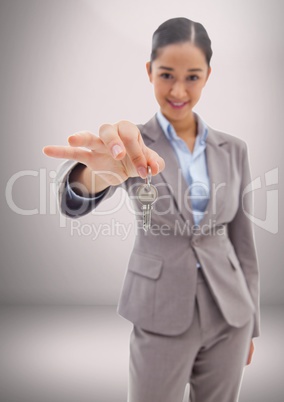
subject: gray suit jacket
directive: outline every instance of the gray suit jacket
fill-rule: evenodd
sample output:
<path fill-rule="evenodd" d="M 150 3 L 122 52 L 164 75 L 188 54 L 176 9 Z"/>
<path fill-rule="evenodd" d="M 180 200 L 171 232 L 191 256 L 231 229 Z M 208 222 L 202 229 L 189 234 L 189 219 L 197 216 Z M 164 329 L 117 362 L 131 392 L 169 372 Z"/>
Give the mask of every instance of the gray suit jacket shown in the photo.
<path fill-rule="evenodd" d="M 191 207 L 188 186 L 182 175 L 175 153 L 154 116 L 147 124 L 138 126 L 146 144 L 157 152 L 165 159 L 166 165 L 164 171 L 152 178 L 152 183 L 158 187 L 159 195 L 152 214 L 152 230 L 146 233 L 142 229 L 138 231 L 121 292 L 118 308 L 119 314 L 146 330 L 167 335 L 175 335 L 183 333 L 191 324 L 194 309 L 197 274 L 196 262 L 199 262 L 215 299 L 228 323 L 236 327 L 242 327 L 254 315 L 255 324 L 252 337 L 259 336 L 259 271 L 252 223 L 248 216 L 253 213 L 253 196 L 251 191 L 243 196 L 244 189 L 250 183 L 251 179 L 247 147 L 245 142 L 233 136 L 208 128 L 206 152 L 211 193 L 210 200 L 199 228 L 195 227 Z M 91 211 L 99 203 L 89 202 L 82 203 L 80 210 L 66 194 L 66 178 L 69 172 L 74 166 L 74 162 L 66 161 L 59 169 L 57 177 L 59 206 L 62 212 L 70 216 L 79 217 Z M 130 178 L 122 185 L 137 204 L 137 211 L 141 210 L 135 198 L 136 186 L 142 182 L 141 178 Z M 102 200 L 110 197 L 118 187 L 110 187 L 106 191 Z M 137 219 L 141 220 L 141 214 L 137 214 Z"/>

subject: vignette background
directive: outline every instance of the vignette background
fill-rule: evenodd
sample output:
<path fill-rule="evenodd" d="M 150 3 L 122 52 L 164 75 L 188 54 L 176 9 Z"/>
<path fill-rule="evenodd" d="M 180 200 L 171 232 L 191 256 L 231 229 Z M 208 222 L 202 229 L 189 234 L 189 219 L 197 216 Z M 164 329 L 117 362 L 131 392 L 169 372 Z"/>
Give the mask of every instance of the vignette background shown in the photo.
<path fill-rule="evenodd" d="M 255 216 L 262 220 L 266 218 L 267 190 L 279 190 L 279 210 L 269 211 L 272 220 L 277 214 L 279 227 L 277 233 L 271 233 L 255 225 L 256 242 L 261 270 L 261 301 L 265 319 L 262 339 L 257 340 L 254 365 L 246 369 L 242 402 L 264 401 L 281 402 L 280 370 L 274 369 L 283 354 L 281 332 L 283 328 L 282 307 L 284 302 L 282 261 L 283 227 L 282 193 L 283 145 L 281 122 L 283 79 L 283 4 L 279 0 L 187 1 L 162 1 L 66 0 L 45 2 L 40 0 L 0 0 L 1 107 L 2 142 L 1 151 L 1 236 L 0 295 L 4 358 L 0 364 L 0 394 L 16 399 L 18 394 L 26 395 L 30 402 L 49 383 L 43 380 L 41 387 L 33 389 L 30 384 L 36 371 L 47 358 L 51 359 L 39 375 L 45 377 L 54 363 L 51 357 L 56 347 L 61 359 L 61 367 L 57 359 L 55 366 L 62 368 L 61 372 L 66 373 L 66 355 L 62 352 L 63 348 L 91 375 L 88 381 L 81 384 L 87 402 L 89 395 L 99 395 L 98 401 L 109 401 L 105 384 L 113 384 L 110 393 L 118 389 L 125 393 L 127 377 L 127 355 L 129 324 L 119 317 L 113 318 L 134 238 L 134 216 L 124 206 L 112 215 L 93 214 L 79 219 L 80 225 L 109 224 L 113 221 L 133 227 L 129 236 L 124 240 L 118 236 L 100 236 L 95 240 L 84 232 L 72 231 L 71 222 L 51 213 L 54 198 L 51 188 L 53 174 L 60 161 L 46 158 L 40 150 L 47 144 L 66 144 L 67 137 L 74 132 L 86 129 L 96 133 L 101 124 L 125 119 L 143 124 L 157 111 L 157 105 L 146 72 L 145 64 L 150 55 L 152 32 L 166 19 L 182 15 L 204 24 L 213 43 L 212 73 L 196 110 L 211 126 L 245 139 L 249 147 L 252 178 L 260 177 L 263 187 L 255 192 Z M 75 353 L 78 336 L 67 342 L 58 317 L 56 337 L 42 339 L 45 322 L 55 322 L 52 314 L 47 321 L 36 320 L 41 341 L 36 344 L 29 326 L 30 306 L 54 306 L 57 312 L 60 306 L 91 307 L 101 307 L 94 319 L 88 318 L 81 326 L 97 324 L 89 333 L 100 333 L 105 342 L 95 351 L 97 366 L 87 366 L 80 349 Z M 39 209 L 34 215 L 20 215 L 12 211 L 6 200 L 5 189 L 12 176 L 20 171 L 32 171 L 34 176 L 26 175 L 16 181 L 13 187 L 13 200 L 18 207 L 26 210 Z M 279 168 L 279 184 L 265 189 L 265 173 L 275 168 Z M 25 329 L 25 348 L 30 354 L 23 355 L 15 334 Z M 77 372 L 74 366 L 60 381 L 68 387 Z M 115 206 L 119 198 L 118 194 L 98 209 L 101 213 Z M 59 377 L 54 376 L 53 402 L 63 391 L 54 384 Z M 115 330 L 122 335 L 120 353 L 113 343 L 117 339 Z M 91 340 L 83 338 L 93 352 Z M 250 390 L 251 383 L 257 384 L 258 389 Z M 74 320 L 64 322 L 70 329 Z M 113 344 L 112 353 L 103 353 Z M 11 317 L 11 307 L 15 312 L 17 319 Z M 96 375 L 99 379 L 95 385 L 91 382 Z M 30 359 L 33 352 L 35 357 L 34 364 Z"/>

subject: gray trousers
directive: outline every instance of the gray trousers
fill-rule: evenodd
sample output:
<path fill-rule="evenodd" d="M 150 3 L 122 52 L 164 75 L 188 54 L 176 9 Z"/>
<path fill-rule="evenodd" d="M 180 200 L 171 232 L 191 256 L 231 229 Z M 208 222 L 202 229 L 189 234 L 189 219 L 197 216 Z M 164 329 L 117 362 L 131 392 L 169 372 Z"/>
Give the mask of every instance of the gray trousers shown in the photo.
<path fill-rule="evenodd" d="M 167 336 L 152 333 L 134 325 L 130 338 L 129 384 L 128 402 L 182 402 L 186 385 L 190 383 L 190 402 L 237 402 L 244 368 L 247 360 L 253 327 L 253 317 L 241 328 L 231 327 L 224 319 L 212 296 L 207 284 L 200 269 L 199 270 L 196 294 L 196 305 L 193 322 L 188 330 L 179 336 Z"/>

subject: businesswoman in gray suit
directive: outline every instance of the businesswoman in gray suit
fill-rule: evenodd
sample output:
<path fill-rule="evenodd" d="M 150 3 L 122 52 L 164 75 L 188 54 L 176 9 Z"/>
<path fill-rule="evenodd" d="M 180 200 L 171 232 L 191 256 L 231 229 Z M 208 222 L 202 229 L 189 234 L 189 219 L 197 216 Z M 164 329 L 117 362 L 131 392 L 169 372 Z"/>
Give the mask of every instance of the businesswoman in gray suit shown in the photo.
<path fill-rule="evenodd" d="M 147 175 L 147 166 L 152 167 L 152 183 L 158 188 L 159 196 L 152 214 L 152 227 L 146 234 L 141 228 L 141 214 L 137 214 L 137 233 L 119 302 L 118 313 L 133 323 L 130 342 L 129 383 L 128 402 L 181 402 L 186 384 L 190 382 L 190 402 L 237 402 L 244 366 L 250 362 L 253 351 L 253 337 L 259 336 L 259 283 L 258 266 L 252 222 L 249 218 L 252 211 L 251 193 L 247 189 L 251 179 L 247 147 L 244 141 L 234 136 L 211 129 L 193 110 L 210 75 L 211 43 L 204 26 L 185 18 L 173 18 L 161 24 L 153 35 L 151 59 L 146 66 L 160 109 L 152 119 L 144 125 L 137 126 L 127 121 L 102 125 L 98 137 L 89 132 L 78 132 L 68 138 L 69 146 L 49 146 L 44 148 L 45 155 L 67 159 L 60 168 L 57 178 L 59 204 L 62 212 L 74 218 L 84 215 L 113 194 L 118 187 L 123 187 L 134 201 L 137 187 Z"/>

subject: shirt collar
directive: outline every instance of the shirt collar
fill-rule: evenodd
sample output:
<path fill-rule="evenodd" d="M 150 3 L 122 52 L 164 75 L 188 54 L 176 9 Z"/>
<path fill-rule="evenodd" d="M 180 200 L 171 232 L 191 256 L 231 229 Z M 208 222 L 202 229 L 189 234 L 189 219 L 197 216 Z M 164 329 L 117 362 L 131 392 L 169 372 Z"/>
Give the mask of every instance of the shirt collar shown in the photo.
<path fill-rule="evenodd" d="M 176 133 L 173 126 L 171 124 L 167 119 L 161 112 L 160 110 L 159 110 L 156 115 L 159 123 L 164 133 L 170 142 L 171 141 L 179 140 L 179 138 Z M 208 134 L 208 129 L 206 123 L 202 120 L 198 114 L 194 112 L 194 115 L 197 122 L 198 131 L 197 133 L 197 137 L 202 145 L 204 145 L 206 141 Z"/>

